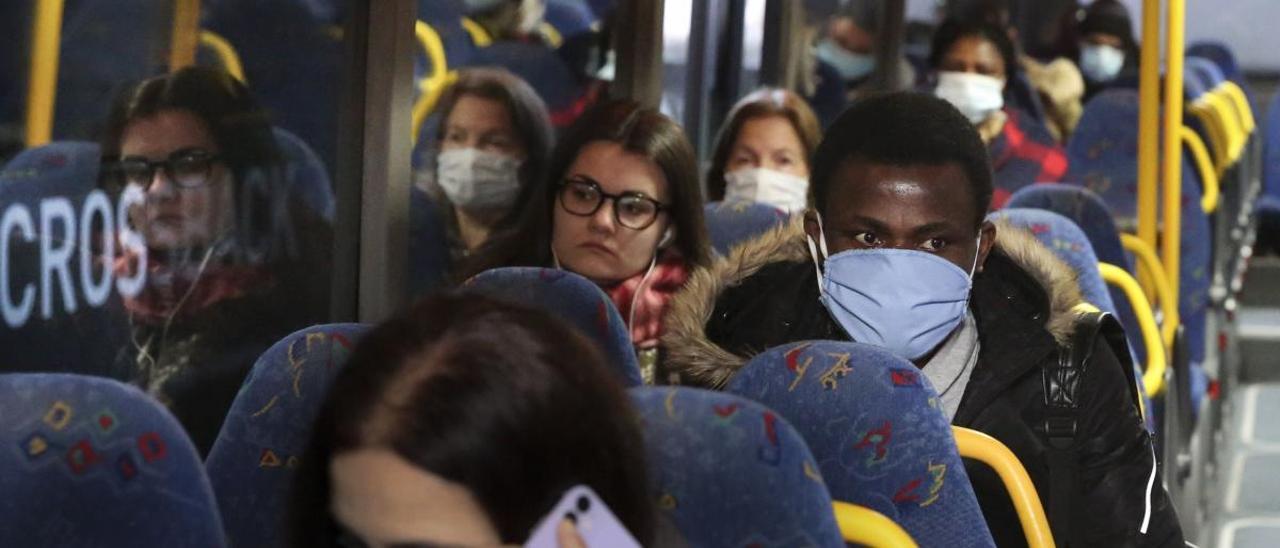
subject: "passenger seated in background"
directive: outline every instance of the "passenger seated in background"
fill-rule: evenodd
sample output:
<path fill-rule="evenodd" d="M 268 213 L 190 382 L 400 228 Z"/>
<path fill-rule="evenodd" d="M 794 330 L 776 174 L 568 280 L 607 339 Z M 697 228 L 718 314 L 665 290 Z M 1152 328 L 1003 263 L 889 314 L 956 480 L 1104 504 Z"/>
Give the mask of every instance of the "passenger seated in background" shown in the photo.
<path fill-rule="evenodd" d="M 536 34 L 546 12 L 546 0 L 462 0 L 467 16 L 482 28 L 492 40 L 520 40 L 532 37 L 542 39 Z"/>
<path fill-rule="evenodd" d="M 1045 115 L 1045 126 L 1058 142 L 1065 144 L 1078 122 L 1083 110 L 1084 80 L 1076 64 L 1066 57 L 1057 57 L 1048 62 L 1042 62 L 1024 53 L 1019 46 L 1019 30 L 1014 23 L 1014 0 L 967 0 L 948 3 L 948 9 L 952 16 L 960 19 L 984 21 L 1005 29 L 1016 52 L 1019 66 L 1039 99 Z"/>
<path fill-rule="evenodd" d="M 678 123 L 661 114 L 630 101 L 614 101 L 597 107 L 578 120 L 556 146 L 546 179 L 522 194 L 518 211 L 462 271 L 467 277 L 492 268 L 512 266 L 559 267 L 594 281 L 608 294 L 628 323 L 634 345 L 641 351 L 642 370 L 648 380 L 653 378 L 663 317 L 670 296 L 684 285 L 689 269 L 708 265 L 710 256 L 695 154 Z"/>
<path fill-rule="evenodd" d="M 426 186 L 442 206 L 451 255 L 455 262 L 481 246 L 499 220 L 510 212 L 520 192 L 538 178 L 545 170 L 554 138 L 546 107 L 531 87 L 521 79 L 502 69 L 470 68 L 459 71 L 457 80 L 442 96 L 439 107 L 441 122 L 436 135 L 437 150 L 435 179 Z"/>
<path fill-rule="evenodd" d="M 789 213 L 800 211 L 807 207 L 809 160 L 821 137 L 821 129 L 814 113 L 803 99 L 791 91 L 777 88 L 765 88 L 747 95 L 734 106 L 717 138 L 707 177 L 708 198 L 713 201 L 742 201 L 763 203 Z"/>
<path fill-rule="evenodd" d="M 886 91 L 881 82 L 875 82 L 872 77 L 877 69 L 877 51 L 881 44 L 881 26 L 885 8 L 883 0 L 847 0 L 826 23 L 825 32 L 817 43 L 816 53 L 818 60 L 834 68 L 844 83 L 847 91 L 846 100 L 853 100 L 869 92 Z M 899 56 L 894 67 L 887 67 L 897 73 L 884 81 L 892 81 L 891 89 L 906 89 L 915 83 L 916 74 L 909 61 L 903 56 Z"/>
<path fill-rule="evenodd" d="M 137 384 L 169 406 L 203 455 L 209 450 L 229 406 L 255 360 L 270 345 L 295 329 L 320 322 L 327 316 L 329 283 L 323 258 L 332 252 L 330 227 L 291 193 L 272 129 L 242 83 L 219 69 L 192 67 L 144 81 L 121 98 L 110 115 L 103 144 L 104 187 L 118 193 L 126 185 L 135 185 L 145 193 L 145 204 L 129 212 L 131 225 L 144 237 L 148 255 L 115 257 L 119 275 L 132 275 L 141 263 L 147 267 L 146 285 L 138 295 L 123 302 L 131 325 L 131 341 L 116 359 L 134 371 Z"/>
<path fill-rule="evenodd" d="M 1044 127 L 1019 110 L 1005 105 L 1005 90 L 1009 77 L 1018 70 L 1016 53 L 1006 30 L 986 22 L 947 19 L 935 33 L 929 64 L 936 72 L 935 95 L 950 102 L 976 126 L 983 141 L 988 146 L 996 189 L 991 206 L 996 209 L 1002 206 L 1012 192 L 1024 186 L 1040 182 L 1058 182 L 1068 169 L 1066 153 Z"/>
<path fill-rule="evenodd" d="M 408 311 L 374 329 L 358 344 L 322 406 L 293 488 L 289 530 L 293 546 L 489 546 L 521 544 L 570 487 L 585 485 L 594 490 L 642 545 L 652 545 L 657 517 L 649 497 L 642 435 L 626 395 L 591 342 L 549 314 L 474 295 L 429 297 Z M 561 525 L 561 540 L 576 535 L 568 521 Z"/>
<path fill-rule="evenodd" d="M 803 218 L 736 249 L 728 258 L 693 273 L 685 289 L 674 298 L 663 343 L 668 351 L 667 365 L 690 384 L 719 388 L 755 355 L 771 347 L 804 340 L 851 340 L 883 347 L 916 364 L 939 392 L 939 407 L 953 423 L 992 435 L 1010 448 L 1027 469 L 1050 514 L 1056 534 L 1063 527 L 1077 546 L 1182 545 L 1178 520 L 1158 478 L 1151 442 L 1137 407 L 1131 370 L 1100 334 L 1089 348 L 1070 348 L 1078 330 L 1097 318 L 1074 311 L 1082 299 L 1072 270 L 1027 233 L 984 221 L 992 190 L 990 166 L 980 137 L 964 116 L 946 102 L 924 94 L 897 93 L 866 99 L 847 110 L 829 130 L 815 154 L 810 184 L 815 206 Z M 1064 501 L 1051 486 L 1049 442 L 1042 430 L 1050 414 L 1046 384 L 1069 391 L 1045 373 L 1058 367 L 1064 351 L 1092 353 L 1078 384 L 1079 407 L 1073 411 L 1075 480 L 1066 482 Z M 968 470 L 990 528 L 999 546 L 1020 545 L 1024 540 L 1017 516 L 997 476 L 981 466 Z M 1075 515 L 1064 524 L 1054 511 L 1056 502 Z"/>
<path fill-rule="evenodd" d="M 1127 82 L 1131 85 L 1136 85 L 1140 58 L 1140 51 L 1133 35 L 1132 22 L 1128 9 L 1121 3 L 1115 0 L 1096 0 L 1085 9 L 1085 15 L 1077 29 L 1080 38 L 1077 62 L 1086 80 L 1086 100 L 1112 85 Z"/>

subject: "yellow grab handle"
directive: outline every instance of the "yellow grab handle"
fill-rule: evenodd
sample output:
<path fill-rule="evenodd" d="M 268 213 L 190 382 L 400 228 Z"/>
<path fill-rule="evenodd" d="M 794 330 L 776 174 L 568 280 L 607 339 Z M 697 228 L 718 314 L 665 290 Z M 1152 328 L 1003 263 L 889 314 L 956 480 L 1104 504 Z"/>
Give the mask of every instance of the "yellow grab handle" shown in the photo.
<path fill-rule="evenodd" d="M 448 68 L 446 54 L 442 40 L 437 32 L 423 21 L 417 21 L 415 27 L 415 36 L 432 67 L 432 74 L 422 80 L 419 96 L 413 107 L 411 118 L 412 132 L 412 142 L 416 144 L 423 124 L 432 111 L 443 92 L 450 84 L 452 78 L 456 78 L 456 73 L 451 73 Z"/>
<path fill-rule="evenodd" d="M 1217 174 L 1221 175 L 1229 164 L 1228 160 L 1227 139 L 1224 134 L 1224 130 L 1217 118 L 1216 114 L 1208 104 L 1197 101 L 1189 106 L 1190 113 L 1199 119 L 1208 134 L 1208 145 L 1213 150 L 1214 165 Z"/>
<path fill-rule="evenodd" d="M 992 468 L 1001 479 L 1010 496 L 1027 539 L 1029 548 L 1051 548 L 1055 545 L 1044 509 L 1035 487 L 1023 466 L 1014 454 L 1002 443 L 986 434 L 963 427 L 953 426 L 952 429 L 960 456 L 979 461 Z"/>
<path fill-rule="evenodd" d="M 837 523 L 844 541 L 874 548 L 914 548 L 918 545 L 901 526 L 882 514 L 866 507 L 833 500 L 833 507 Z"/>
<path fill-rule="evenodd" d="M 1200 174 L 1204 192 L 1201 201 L 1201 208 L 1206 213 L 1213 213 L 1217 209 L 1220 199 L 1220 183 L 1204 143 L 1194 131 L 1184 125 L 1179 131 L 1184 144 L 1190 151 L 1194 160 L 1197 170 Z"/>
<path fill-rule="evenodd" d="M 1138 321 L 1147 353 L 1147 366 L 1143 375 L 1143 381 L 1148 397 L 1155 397 L 1163 388 L 1165 370 L 1167 366 L 1164 345 L 1154 319 L 1151 306 L 1136 280 L 1120 267 L 1104 263 L 1099 263 L 1099 270 L 1105 282 L 1111 285 L 1120 287 L 1129 299 Z"/>
<path fill-rule="evenodd" d="M 468 17 L 461 18 L 461 24 L 465 31 L 471 36 L 472 40 L 477 47 L 487 47 L 492 44 L 493 39 L 485 28 L 474 20 Z"/>
<path fill-rule="evenodd" d="M 1235 104 L 1237 111 L 1240 114 L 1243 128 L 1248 134 L 1252 134 L 1256 129 L 1256 121 L 1250 105 L 1246 96 L 1241 88 L 1234 82 L 1228 80 L 1219 85 L 1219 89 Z"/>
<path fill-rule="evenodd" d="M 547 42 L 547 45 L 552 49 L 559 49 L 563 43 L 563 38 L 559 30 L 549 23 L 543 21 L 538 27 L 538 31 Z"/>
<path fill-rule="evenodd" d="M 1139 269 L 1146 274 L 1154 287 L 1154 292 L 1160 305 L 1164 321 L 1161 325 L 1161 333 L 1167 350 L 1171 350 L 1180 320 L 1178 309 L 1169 307 L 1173 300 L 1173 289 L 1169 283 L 1159 259 L 1153 249 L 1142 240 L 1131 234 L 1121 234 L 1121 241 L 1125 249 L 1133 253 L 1137 259 Z"/>
<path fill-rule="evenodd" d="M 218 59 L 219 62 L 226 71 L 243 83 L 247 83 L 240 58 L 232 45 L 223 37 L 211 31 L 201 30 L 199 39 L 201 45 L 210 49 Z"/>
<path fill-rule="evenodd" d="M 1203 98 L 1218 115 L 1225 129 L 1229 145 L 1229 158 L 1232 165 L 1238 162 L 1243 152 L 1247 136 L 1242 127 L 1242 121 L 1239 115 L 1234 112 L 1234 105 L 1229 98 L 1215 90 L 1209 93 Z"/>

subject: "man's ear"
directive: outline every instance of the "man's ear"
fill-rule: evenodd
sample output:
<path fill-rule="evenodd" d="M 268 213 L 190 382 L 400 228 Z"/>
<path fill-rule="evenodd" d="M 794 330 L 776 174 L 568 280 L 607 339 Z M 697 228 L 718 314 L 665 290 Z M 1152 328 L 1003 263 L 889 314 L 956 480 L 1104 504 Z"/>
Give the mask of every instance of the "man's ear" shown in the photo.
<path fill-rule="evenodd" d="M 823 234 L 821 223 L 819 219 L 819 215 L 814 209 L 810 208 L 804 212 L 804 229 L 807 235 L 813 240 L 816 245 L 820 245 Z"/>
<path fill-rule="evenodd" d="M 977 260 L 977 272 L 983 272 L 985 263 L 996 242 L 997 234 L 997 228 L 991 221 L 984 221 L 979 229 L 981 237 Z"/>

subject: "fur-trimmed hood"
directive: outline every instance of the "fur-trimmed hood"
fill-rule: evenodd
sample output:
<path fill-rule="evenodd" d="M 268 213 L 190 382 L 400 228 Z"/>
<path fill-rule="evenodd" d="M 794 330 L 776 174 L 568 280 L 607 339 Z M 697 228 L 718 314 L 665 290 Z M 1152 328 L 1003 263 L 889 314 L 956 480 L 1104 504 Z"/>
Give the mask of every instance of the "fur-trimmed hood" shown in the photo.
<path fill-rule="evenodd" d="M 794 215 L 789 222 L 732 249 L 727 257 L 717 257 L 710 266 L 694 270 L 684 287 L 672 300 L 665 322 L 665 334 L 662 340 L 667 353 L 665 362 L 670 371 L 679 373 L 692 385 L 720 387 L 754 356 L 735 354 L 708 340 L 706 326 L 716 308 L 717 300 L 724 291 L 741 283 L 767 265 L 780 262 L 809 263 L 811 259 L 803 228 L 803 215 Z M 1031 233 L 998 220 L 996 246 L 992 254 L 1000 253 L 1027 273 L 1047 296 L 1048 308 L 1044 327 L 1059 344 L 1066 344 L 1078 314 L 1074 307 L 1083 301 L 1074 270 L 1041 244 Z"/>

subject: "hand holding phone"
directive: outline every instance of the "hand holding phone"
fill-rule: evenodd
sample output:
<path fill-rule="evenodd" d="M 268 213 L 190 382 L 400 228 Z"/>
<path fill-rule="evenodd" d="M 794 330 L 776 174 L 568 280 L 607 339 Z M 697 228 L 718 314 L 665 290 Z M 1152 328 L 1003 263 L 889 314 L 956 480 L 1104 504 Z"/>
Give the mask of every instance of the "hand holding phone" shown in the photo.
<path fill-rule="evenodd" d="M 572 539 L 568 531 L 561 531 L 561 524 L 566 520 L 572 523 L 581 546 L 588 548 L 640 548 L 639 544 L 598 496 L 588 486 L 581 485 L 570 488 L 548 514 L 539 522 L 523 548 L 573 548 L 571 539 L 563 546 L 560 540 L 562 536 Z"/>

